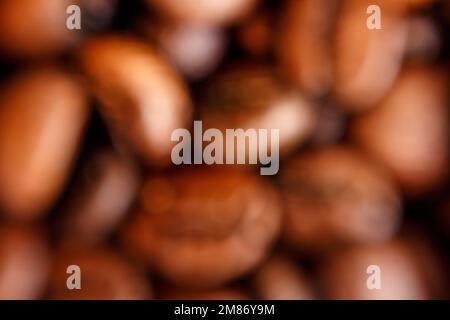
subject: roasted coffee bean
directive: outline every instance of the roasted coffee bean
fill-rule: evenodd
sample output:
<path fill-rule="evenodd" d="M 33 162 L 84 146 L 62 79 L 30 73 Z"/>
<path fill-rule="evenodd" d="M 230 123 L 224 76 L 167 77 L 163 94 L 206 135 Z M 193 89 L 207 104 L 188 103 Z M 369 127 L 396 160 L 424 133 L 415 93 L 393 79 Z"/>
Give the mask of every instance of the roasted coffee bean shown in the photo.
<path fill-rule="evenodd" d="M 225 32 L 221 28 L 198 25 L 162 23 L 147 23 L 140 27 L 144 32 L 160 46 L 167 55 L 172 64 L 184 75 L 190 79 L 197 80 L 205 77 L 211 73 L 221 61 L 224 55 L 227 44 L 227 38 Z"/>
<path fill-rule="evenodd" d="M 49 292 L 48 298 L 54 300 L 138 300 L 151 298 L 152 293 L 150 283 L 140 269 L 129 263 L 116 253 L 108 248 L 93 248 L 73 247 L 69 246 L 60 248 L 56 255 L 51 276 Z M 71 282 L 70 276 L 77 276 L 75 272 L 71 273 L 67 271 L 69 266 L 75 266 L 79 267 L 80 283 L 80 289 L 74 288 L 69 288 L 68 285 L 75 285 L 75 281 Z"/>
<path fill-rule="evenodd" d="M 131 163 L 127 160 L 109 150 L 105 150 L 98 152 L 87 161 L 79 180 L 76 184 L 71 198 L 66 205 L 65 219 L 63 223 L 64 236 L 71 236 L 76 238 L 80 241 L 95 242 L 105 238 L 119 223 L 123 219 L 136 195 L 138 184 L 138 178 L 136 170 Z"/>
<path fill-rule="evenodd" d="M 390 238 L 395 232 L 400 221 L 401 200 L 396 189 L 384 172 L 355 150 L 348 147 L 329 147 L 323 149 L 302 154 L 289 160 L 280 171 L 280 182 L 283 193 L 286 212 L 286 219 L 284 231 L 288 242 L 309 253 L 321 252 L 344 243 L 372 242 L 383 241 Z"/>
<path fill-rule="evenodd" d="M 206 91 L 204 100 L 199 112 L 199 117 L 203 122 L 204 128 L 217 128 L 225 132 L 225 128 L 260 129 L 279 129 L 279 143 L 280 153 L 285 154 L 293 150 L 306 139 L 314 127 L 316 116 L 315 109 L 312 103 L 298 92 L 284 85 L 270 68 L 261 66 L 246 66 L 239 65 L 231 67 L 228 71 L 218 76 L 210 85 Z"/>
<path fill-rule="evenodd" d="M 108 25 L 115 8 L 116 0 L 1 0 L 0 5 L 0 47 L 7 56 L 21 59 L 46 56 L 58 54 L 72 47 L 80 41 L 87 29 L 99 29 Z M 69 16 L 67 9 L 72 5 L 80 6 L 81 20 L 80 29 L 69 30 L 66 23 Z"/>
<path fill-rule="evenodd" d="M 12 78 L 7 83 L 0 94 L 0 207 L 12 217 L 19 219 L 33 219 L 46 212 L 59 195 L 69 174 L 88 116 L 89 111 L 85 96 L 84 90 L 76 78 L 55 67 L 48 67 L 25 72 Z"/>
<path fill-rule="evenodd" d="M 91 82 L 95 93 L 100 102 L 100 111 L 114 135 L 123 143 L 133 148 L 148 163 L 160 165 L 166 165 L 170 163 L 170 153 L 172 148 L 171 135 L 174 129 L 186 126 L 191 114 L 190 99 L 185 85 L 182 80 L 172 68 L 155 50 L 140 41 L 124 36 L 105 36 L 99 38 L 95 38 L 85 44 L 80 53 L 80 61 Z"/>
<path fill-rule="evenodd" d="M 174 0 L 147 0 L 148 4 L 164 16 L 174 21 L 203 25 L 224 25 L 236 22 L 246 17 L 256 6 L 261 0 L 230 0 L 226 1 L 206 0 L 186 0 L 182 1 Z"/>
<path fill-rule="evenodd" d="M 358 111 L 370 108 L 385 96 L 395 81 L 401 66 L 405 52 L 408 36 L 408 20 L 396 11 L 383 8 L 382 13 L 382 28 L 378 30 L 370 30 L 366 24 L 367 16 L 366 9 L 373 2 L 362 0 L 343 0 L 341 6 L 336 31 L 335 42 L 335 80 L 334 91 L 348 110 Z"/>
<path fill-rule="evenodd" d="M 376 159 L 388 169 L 407 192 L 412 195 L 418 195 L 431 189 L 444 180 L 448 171 L 449 153 L 448 92 L 446 77 L 443 71 L 437 70 L 422 66 L 410 66 L 403 71 L 401 76 L 388 96 L 384 99 L 382 103 L 366 114 L 361 115 L 352 126 L 353 137 Z"/>
<path fill-rule="evenodd" d="M 147 263 L 155 268 L 157 272 L 177 285 L 193 287 L 207 287 L 218 286 L 238 277 L 253 269 L 266 255 L 280 229 L 281 215 L 279 199 L 272 187 L 262 178 L 247 171 L 206 168 L 177 171 L 164 176 L 151 178 L 145 183 L 141 198 L 141 208 L 125 231 L 124 239 L 125 245 Z"/>
<path fill-rule="evenodd" d="M 254 289 L 258 297 L 258 298 L 266 300 L 309 300 L 315 298 L 316 295 L 307 276 L 301 268 L 293 263 L 286 257 L 279 255 L 269 259 L 253 277 L 252 281 Z"/>
<path fill-rule="evenodd" d="M 22 300 L 29 299 L 38 299 L 42 298 L 45 290 L 50 266 L 50 255 L 44 238 L 40 231 L 36 230 L 31 227 L 21 227 L 3 224 L 0 227 L 0 300 L 9 299 L 18 299 Z"/>
<path fill-rule="evenodd" d="M 338 5 L 338 1 L 334 0 L 307 0 L 303 1 L 291 0 L 286 3 L 280 19 L 280 24 L 277 36 L 277 52 L 282 69 L 284 73 L 288 78 L 313 95 L 319 95 L 324 94 L 330 89 L 333 78 L 332 40 Z"/>
<path fill-rule="evenodd" d="M 76 30 L 73 32 L 66 27 L 66 18 L 67 20 L 66 8 L 75 2 L 71 0 L 4 0 L 0 2 L 0 47 L 9 55 L 23 57 L 27 57 L 39 55 L 47 55 L 52 53 L 59 52 L 77 41 L 81 34 Z"/>
<path fill-rule="evenodd" d="M 439 287 L 443 284 L 442 270 L 436 256 L 430 253 L 429 248 L 420 247 L 407 239 L 398 239 L 392 242 L 376 245 L 362 245 L 344 249 L 332 254 L 323 261 L 320 273 L 320 277 L 326 299 L 384 299 L 389 300 L 406 299 L 426 299 L 441 298 Z M 371 287 L 377 285 L 377 279 L 369 277 L 376 277 L 378 274 L 381 287 Z M 379 272 L 375 273 L 372 269 L 368 270 L 371 265 L 377 267 Z"/>
<path fill-rule="evenodd" d="M 196 290 L 196 291 L 179 288 L 164 288 L 160 294 L 159 299 L 170 300 L 246 300 L 251 298 L 248 293 L 243 290 L 239 288 L 229 287 L 214 289 L 206 290 Z"/>

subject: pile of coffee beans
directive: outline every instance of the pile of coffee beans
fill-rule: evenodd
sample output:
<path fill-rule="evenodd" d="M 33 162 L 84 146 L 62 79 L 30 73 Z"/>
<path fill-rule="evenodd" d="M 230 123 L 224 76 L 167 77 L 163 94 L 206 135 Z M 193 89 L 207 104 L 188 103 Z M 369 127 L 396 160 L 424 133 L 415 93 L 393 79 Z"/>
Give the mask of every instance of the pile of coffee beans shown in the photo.
<path fill-rule="evenodd" d="M 201 0 L 0 0 L 0 299 L 449 299 L 450 295 L 450 0 Z M 252 135 L 248 134 L 245 147 L 224 145 L 226 130 L 276 130 L 279 140 L 264 141 L 274 160 L 274 147 L 279 160 L 273 175 L 263 175 L 255 162 L 229 162 L 228 152 L 240 159 L 261 159 L 261 145 L 252 149 Z M 199 143 L 191 134 L 192 157 L 203 156 L 208 141 L 221 142 L 213 152 L 215 163 L 191 161 L 183 147 L 183 164 L 174 162 L 174 132 L 194 132 L 194 123 L 200 123 L 205 131 Z"/>

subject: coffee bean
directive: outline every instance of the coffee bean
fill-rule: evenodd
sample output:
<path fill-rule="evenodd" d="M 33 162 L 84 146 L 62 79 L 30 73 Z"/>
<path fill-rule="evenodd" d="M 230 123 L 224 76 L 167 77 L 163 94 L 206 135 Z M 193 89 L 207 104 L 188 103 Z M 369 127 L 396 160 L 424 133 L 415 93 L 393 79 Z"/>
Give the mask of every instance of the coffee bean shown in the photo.
<path fill-rule="evenodd" d="M 171 135 L 173 130 L 185 126 L 191 115 L 190 101 L 186 87 L 183 81 L 166 61 L 152 48 L 146 44 L 137 40 L 123 36 L 106 36 L 99 38 L 95 38 L 85 44 L 79 55 L 81 65 L 90 79 L 96 96 L 100 103 L 100 111 L 114 135 L 125 145 L 133 148 L 148 164 L 166 165 L 170 163 L 170 153 L 172 148 Z"/>
<path fill-rule="evenodd" d="M 199 25 L 224 25 L 233 23 L 246 17 L 257 5 L 261 1 L 257 0 L 229 0 L 225 2 L 212 0 L 204 0 L 200 3 L 196 0 L 186 0 L 181 2 L 176 0 L 147 0 L 148 4 L 163 16 L 168 18 L 168 20 L 191 23 Z"/>
<path fill-rule="evenodd" d="M 50 256 L 46 241 L 41 231 L 36 228 L 30 227 L 22 227 L 3 223 L 0 227 L 0 300 L 9 299 L 17 300 L 40 299 L 44 296 L 50 265 Z"/>
<path fill-rule="evenodd" d="M 334 77 L 333 73 L 332 44 L 335 21 L 337 17 L 338 2 L 334 0 L 311 0 L 301 1 L 291 0 L 286 2 L 282 12 L 282 16 L 279 21 L 280 24 L 277 35 L 277 53 L 283 72 L 289 79 L 297 84 L 303 89 L 313 95 L 322 95 L 327 93 L 330 89 Z"/>
<path fill-rule="evenodd" d="M 316 295 L 308 278 L 304 271 L 301 268 L 284 256 L 278 255 L 269 259 L 253 277 L 253 286 L 259 298 L 266 300 L 309 300 L 315 298 Z"/>
<path fill-rule="evenodd" d="M 107 248 L 96 247 L 86 248 L 78 246 L 67 245 L 67 247 L 62 246 L 56 254 L 51 276 L 49 294 L 48 298 L 54 300 L 80 300 L 134 300 L 147 299 L 151 297 L 151 287 L 150 283 L 140 269 L 134 266 L 125 260 L 116 253 Z M 74 288 L 69 289 L 67 285 L 68 279 L 71 274 L 67 272 L 67 268 L 73 265 L 79 267 L 81 289 Z"/>
<path fill-rule="evenodd" d="M 75 77 L 55 67 L 46 67 L 27 71 L 10 79 L 7 85 L 2 91 L 0 101 L 0 205 L 9 216 L 18 219 L 31 219 L 36 218 L 45 213 L 58 197 L 68 177 L 77 152 L 89 112 L 84 89 Z"/>
<path fill-rule="evenodd" d="M 335 82 L 334 89 L 335 93 L 347 109 L 353 111 L 365 110 L 377 103 L 386 95 L 396 79 L 400 69 L 405 52 L 408 36 L 408 22 L 406 18 L 394 10 L 382 8 L 382 29 L 370 30 L 366 24 L 367 17 L 366 10 L 372 1 L 346 0 L 342 3 L 336 28 L 335 45 Z"/>
<path fill-rule="evenodd" d="M 406 192 L 412 195 L 419 195 L 432 189 L 444 181 L 448 169 L 449 155 L 448 91 L 446 87 L 446 77 L 442 71 L 422 66 L 412 66 L 405 69 L 389 95 L 377 106 L 372 111 L 357 118 L 352 127 L 353 137 L 362 146 L 376 159 L 390 171 Z"/>
<path fill-rule="evenodd" d="M 297 91 L 286 86 L 269 67 L 259 66 L 246 66 L 238 64 L 215 78 L 208 87 L 201 107 L 199 116 L 205 128 L 218 128 L 225 132 L 225 128 L 242 128 L 246 130 L 250 128 L 259 129 L 279 129 L 279 147 L 282 154 L 288 153 L 305 141 L 314 128 L 316 117 L 316 112 L 314 104 Z"/>
<path fill-rule="evenodd" d="M 54 54 L 59 53 L 79 40 L 80 36 L 80 32 L 73 32 L 66 28 L 66 8 L 74 2 L 70 0 L 5 0 L 0 2 L 0 46 L 7 55 L 21 58 Z"/>
<path fill-rule="evenodd" d="M 103 239 L 112 232 L 123 219 L 136 195 L 139 179 L 136 171 L 132 164 L 127 160 L 109 150 L 104 150 L 98 152 L 87 161 L 79 180 L 75 185 L 72 196 L 65 206 L 66 210 L 63 224 L 64 236 L 76 237 L 79 241 L 96 242 Z"/>
<path fill-rule="evenodd" d="M 280 182 L 283 193 L 286 215 L 286 221 L 284 230 L 287 241 L 300 249 L 313 254 L 324 251 L 344 243 L 373 242 L 384 241 L 394 234 L 400 222 L 401 200 L 395 186 L 382 170 L 355 150 L 348 147 L 330 147 L 302 154 L 289 160 L 280 173 Z"/>
<path fill-rule="evenodd" d="M 438 286 L 442 286 L 443 280 L 441 270 L 435 256 L 429 254 L 429 249 L 417 247 L 408 237 L 377 245 L 361 245 L 338 251 L 325 259 L 321 268 L 320 275 L 326 298 L 331 299 L 384 299 L 389 300 L 406 299 L 431 299 L 440 297 L 439 293 L 433 285 L 438 281 Z M 367 284 L 369 276 L 380 276 L 380 288 L 374 288 Z M 370 273 L 367 268 L 373 264 L 379 268 L 380 274 Z"/>
<path fill-rule="evenodd" d="M 265 256 L 278 233 L 281 219 L 280 205 L 277 195 L 271 186 L 260 177 L 250 172 L 235 170 L 193 169 L 193 170 L 177 171 L 165 176 L 150 178 L 144 186 L 142 193 L 141 208 L 125 231 L 124 242 L 128 248 L 136 253 L 159 273 L 177 285 L 191 287 L 206 287 L 219 286 L 248 272 L 258 265 Z"/>
<path fill-rule="evenodd" d="M 71 49 L 83 40 L 84 36 L 92 30 L 99 30 L 108 26 L 112 18 L 117 0 L 3 0 L 0 4 L 0 42 L 1 54 L 11 58 L 22 60 L 48 57 L 61 54 L 65 51 Z M 73 5 L 80 7 L 80 29 L 69 29 L 66 22 L 71 20 L 72 11 L 66 11 Z"/>

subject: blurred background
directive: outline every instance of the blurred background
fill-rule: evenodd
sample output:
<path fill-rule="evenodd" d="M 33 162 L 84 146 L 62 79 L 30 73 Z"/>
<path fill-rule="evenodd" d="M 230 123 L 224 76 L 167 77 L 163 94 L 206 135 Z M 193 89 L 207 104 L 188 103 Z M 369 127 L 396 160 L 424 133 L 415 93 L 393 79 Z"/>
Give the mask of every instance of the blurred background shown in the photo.
<path fill-rule="evenodd" d="M 224 1 L 205 0 L 1 0 L 0 5 L 0 299 L 448 299 L 450 294 L 449 71 L 450 1 L 442 0 L 232 0 Z M 173 165 L 171 133 L 178 128 L 192 129 L 194 120 L 202 120 L 204 128 L 280 129 L 280 172 L 274 176 L 259 176 L 259 165 Z M 369 30 L 367 22 L 373 14 L 367 7 L 379 5 L 382 29 Z M 72 265 L 81 268 L 81 289 L 72 289 L 76 285 Z M 82 15 L 80 29 L 67 29 L 77 22 L 77 7 Z"/>

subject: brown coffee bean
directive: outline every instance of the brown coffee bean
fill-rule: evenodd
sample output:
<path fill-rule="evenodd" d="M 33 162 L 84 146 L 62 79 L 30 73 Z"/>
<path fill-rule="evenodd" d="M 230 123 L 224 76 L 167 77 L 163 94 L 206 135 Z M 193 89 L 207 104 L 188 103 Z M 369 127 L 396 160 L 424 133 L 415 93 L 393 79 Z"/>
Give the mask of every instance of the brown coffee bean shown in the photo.
<path fill-rule="evenodd" d="M 56 255 L 50 282 L 49 299 L 78 300 L 138 300 L 151 298 L 151 287 L 150 282 L 141 271 L 141 270 L 125 260 L 115 252 L 107 248 L 88 248 L 67 246 L 60 248 Z M 68 279 L 71 275 L 67 268 L 72 265 L 80 267 L 81 289 L 69 289 L 67 285 Z"/>
<path fill-rule="evenodd" d="M 221 28 L 197 25 L 161 23 L 146 23 L 141 28 L 150 38 L 154 39 L 167 55 L 172 64 L 184 75 L 189 78 L 196 80 L 207 76 L 213 71 L 223 58 L 227 44 L 227 38 L 225 33 Z"/>
<path fill-rule="evenodd" d="M 282 16 L 280 19 L 280 26 L 277 35 L 277 50 L 280 63 L 284 73 L 289 79 L 297 84 L 302 88 L 314 95 L 320 95 L 326 93 L 329 89 L 333 80 L 332 43 L 332 39 L 338 6 L 338 1 L 334 0 L 308 0 L 302 1 L 292 0 L 287 2 L 282 12 Z"/>
<path fill-rule="evenodd" d="M 159 299 L 168 300 L 247 300 L 251 298 L 245 291 L 239 288 L 231 287 L 225 287 L 216 289 L 195 291 L 179 288 L 165 288 L 160 294 Z"/>
<path fill-rule="evenodd" d="M 27 57 L 39 55 L 45 55 L 59 52 L 77 41 L 81 33 L 77 30 L 72 31 L 66 28 L 66 20 L 68 16 L 66 13 L 66 8 L 75 2 L 68 0 L 4 0 L 0 2 L 0 47 L 9 55 L 23 57 Z"/>
<path fill-rule="evenodd" d="M 105 36 L 100 38 L 95 38 L 85 44 L 80 53 L 80 59 L 82 66 L 91 80 L 96 95 L 100 102 L 100 111 L 114 134 L 118 136 L 122 142 L 131 147 L 149 163 L 166 165 L 170 163 L 170 153 L 173 146 L 171 135 L 174 129 L 186 126 L 191 114 L 190 99 L 185 85 L 182 80 L 157 52 L 144 43 L 124 36 Z"/>
<path fill-rule="evenodd" d="M 280 180 L 286 211 L 286 219 L 284 232 L 288 242 L 309 253 L 315 253 L 347 242 L 376 242 L 388 239 L 394 234 L 400 221 L 401 201 L 395 187 L 384 173 L 377 167 L 355 150 L 345 147 L 331 147 L 302 154 L 293 158 L 283 166 L 280 172 Z"/>
<path fill-rule="evenodd" d="M 305 98 L 298 92 L 287 87 L 279 80 L 270 68 L 261 66 L 250 66 L 236 65 L 220 75 L 211 83 L 207 90 L 203 104 L 199 111 L 199 117 L 203 122 L 204 128 L 217 128 L 225 132 L 226 128 L 259 129 L 279 129 L 279 143 L 280 153 L 288 153 L 304 142 L 314 127 L 316 118 L 315 109 L 312 103 Z"/>
<path fill-rule="evenodd" d="M 280 225 L 281 213 L 277 195 L 271 186 L 260 177 L 247 171 L 205 168 L 176 171 L 167 175 L 148 179 L 142 191 L 142 207 L 125 231 L 124 240 L 126 245 L 147 263 L 151 265 L 162 275 L 177 285 L 193 287 L 207 287 L 218 286 L 238 277 L 253 269 L 263 259 L 278 233 Z"/>
<path fill-rule="evenodd" d="M 435 256 L 431 256 L 428 250 L 419 247 L 406 239 L 402 239 L 378 245 L 363 245 L 345 249 L 334 253 L 323 261 L 320 273 L 320 277 L 326 298 L 331 299 L 385 299 L 389 300 L 406 299 L 426 299 L 439 298 L 439 294 L 436 290 L 436 279 L 442 285 L 442 276 L 440 267 Z M 379 267 L 380 289 L 373 288 L 370 277 L 376 274 L 367 269 L 370 265 Z"/>
<path fill-rule="evenodd" d="M 74 188 L 73 194 L 66 206 L 66 216 L 63 223 L 64 227 L 64 236 L 73 236 L 80 241 L 95 242 L 105 238 L 116 227 L 126 214 L 136 194 L 138 186 L 138 179 L 137 172 L 127 160 L 109 150 L 104 150 L 97 153 L 87 161 L 79 179 Z"/>
<path fill-rule="evenodd" d="M 314 298 L 315 296 L 309 280 L 301 268 L 293 263 L 286 257 L 278 255 L 267 261 L 253 277 L 252 281 L 254 290 L 255 290 L 259 298 L 266 300 L 309 300 Z"/>
<path fill-rule="evenodd" d="M 1 53 L 10 57 L 25 59 L 60 54 L 65 50 L 69 49 L 82 40 L 84 34 L 91 29 L 97 30 L 105 27 L 110 21 L 115 10 L 116 0 L 1 0 L 0 5 L 0 43 Z M 67 21 L 72 13 L 67 13 L 67 9 L 72 5 L 80 6 L 81 20 L 80 30 L 76 29 L 70 30 L 67 26 Z"/>
<path fill-rule="evenodd" d="M 230 0 L 226 1 L 204 0 L 200 2 L 197 0 L 186 0 L 182 1 L 174 0 L 147 0 L 148 4 L 164 16 L 175 21 L 203 25 L 224 25 L 233 23 L 242 19 L 245 17 L 256 7 L 260 0 Z"/>
<path fill-rule="evenodd" d="M 43 296 L 49 271 L 50 263 L 49 259 L 50 257 L 47 246 L 43 237 L 40 232 L 29 227 L 21 227 L 3 224 L 0 227 L 0 300 L 8 299 L 18 299 L 22 300 L 29 299 L 39 299 Z"/>
<path fill-rule="evenodd" d="M 385 96 L 395 81 L 401 66 L 406 47 L 408 36 L 408 22 L 406 18 L 395 11 L 387 8 L 382 8 L 382 29 L 370 30 L 365 23 L 368 17 L 366 12 L 367 8 L 373 2 L 357 0 L 344 0 L 342 4 L 336 29 L 335 60 L 335 93 L 345 105 L 348 110 L 358 111 L 370 108 Z"/>
<path fill-rule="evenodd" d="M 352 127 L 353 136 L 371 155 L 388 168 L 407 193 L 417 195 L 430 190 L 444 180 L 448 171 L 449 153 L 448 92 L 446 78 L 443 72 L 422 66 L 407 67 L 390 93 L 379 106 L 357 118 Z"/>
<path fill-rule="evenodd" d="M 0 206 L 12 217 L 20 219 L 33 219 L 46 212 L 57 198 L 69 174 L 88 116 L 89 111 L 83 88 L 74 77 L 57 68 L 49 67 L 26 72 L 11 79 L 0 94 Z"/>

